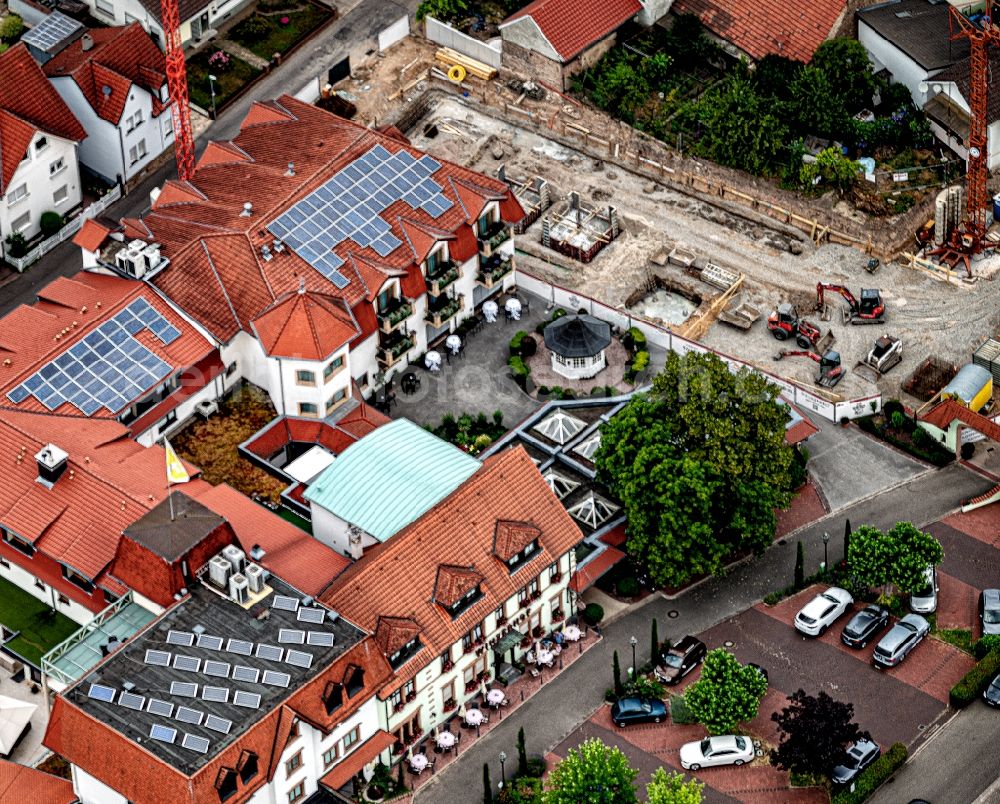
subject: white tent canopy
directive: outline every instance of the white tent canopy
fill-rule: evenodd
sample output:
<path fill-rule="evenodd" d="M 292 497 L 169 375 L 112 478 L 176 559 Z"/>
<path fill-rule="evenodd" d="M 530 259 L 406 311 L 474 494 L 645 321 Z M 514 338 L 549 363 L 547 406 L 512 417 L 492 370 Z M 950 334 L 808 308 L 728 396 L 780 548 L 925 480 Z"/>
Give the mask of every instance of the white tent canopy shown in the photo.
<path fill-rule="evenodd" d="M 0 754 L 7 756 L 14 748 L 22 734 L 29 725 L 32 716 L 37 708 L 35 704 L 0 695 Z"/>

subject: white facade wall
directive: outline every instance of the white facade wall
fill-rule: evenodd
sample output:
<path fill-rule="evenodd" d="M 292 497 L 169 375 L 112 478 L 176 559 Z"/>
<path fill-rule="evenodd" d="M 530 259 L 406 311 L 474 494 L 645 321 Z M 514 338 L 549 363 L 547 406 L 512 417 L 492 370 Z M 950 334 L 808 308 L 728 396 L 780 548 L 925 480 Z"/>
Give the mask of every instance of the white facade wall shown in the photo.
<path fill-rule="evenodd" d="M 129 804 L 127 799 L 99 780 L 87 773 L 76 765 L 71 765 L 73 789 L 81 804 Z"/>
<path fill-rule="evenodd" d="M 931 76 L 941 71 L 941 69 L 929 71 L 918 64 L 895 45 L 884 38 L 862 20 L 858 19 L 858 39 L 872 57 L 882 63 L 889 70 L 894 83 L 904 84 L 910 91 L 914 104 L 921 109 L 929 98 L 927 88 L 920 86 Z"/>
<path fill-rule="evenodd" d="M 955 82 L 935 82 L 932 78 L 928 83 L 928 98 L 940 95 L 946 97 L 950 103 L 960 110 L 967 118 L 971 116 L 970 108 Z M 995 121 L 987 127 L 987 140 L 988 168 L 992 171 L 1000 167 L 1000 121 Z M 957 154 L 961 159 L 968 159 L 968 145 L 960 141 L 952 132 L 947 130 L 935 121 L 929 120 L 931 128 L 937 138 Z"/>
<path fill-rule="evenodd" d="M 489 646 L 490 641 L 500 636 L 501 631 L 509 625 L 523 633 L 529 633 L 533 626 L 540 625 L 546 634 L 552 629 L 552 603 L 558 601 L 565 617 L 572 613 L 567 591 L 570 575 L 570 557 L 568 552 L 556 561 L 561 576 L 558 581 L 550 581 L 549 566 L 536 559 L 529 561 L 514 573 L 515 582 L 526 584 L 534 577 L 538 577 L 540 596 L 526 608 L 519 607 L 516 594 L 504 602 L 506 622 L 499 624 L 493 612 L 483 619 L 484 646 L 482 654 L 477 656 L 476 649 L 464 654 L 461 640 L 451 645 L 453 668 L 443 673 L 441 657 L 434 658 L 415 675 L 415 698 L 409 702 L 403 701 L 403 708 L 399 711 L 388 705 L 384 707 L 385 727 L 390 733 L 411 721 L 416 711 L 420 711 L 420 728 L 426 733 L 453 717 L 462 703 L 476 696 L 481 689 L 478 682 L 473 690 L 466 692 L 466 671 L 483 665 L 489 671 L 491 679 L 495 677 L 493 651 Z M 445 697 L 453 689 L 455 709 L 444 711 Z M 517 648 L 517 656 L 523 655 L 524 649 Z M 522 614 L 527 615 L 523 621 L 518 620 Z M 398 672 L 405 670 L 404 664 Z"/>
<path fill-rule="evenodd" d="M 183 427 L 189 418 L 194 415 L 197 405 L 203 400 L 217 400 L 221 395 L 222 385 L 217 385 L 217 381 L 213 380 L 201 390 L 183 401 L 172 410 L 177 416 L 169 425 L 165 425 L 165 416 L 144 431 L 134 435 L 135 440 L 143 446 L 148 447 L 153 445 L 160 439 Z"/>
<path fill-rule="evenodd" d="M 380 542 L 368 533 L 362 533 L 360 541 L 351 544 L 350 524 L 328 510 L 310 502 L 311 518 L 314 537 L 318 540 L 332 549 L 354 560 L 361 558 L 364 550 L 374 546 Z"/>
<path fill-rule="evenodd" d="M 158 19 L 149 13 L 139 0 L 84 0 L 96 18 L 111 25 L 123 26 L 135 21 L 140 22 L 145 30 L 153 35 L 156 42 L 162 48 L 164 41 L 163 29 Z M 180 39 L 182 46 L 205 38 L 206 32 L 212 30 L 235 13 L 248 5 L 251 0 L 206 0 L 201 12 L 182 22 L 180 26 Z"/>
<path fill-rule="evenodd" d="M 500 28 L 500 34 L 503 42 L 510 42 L 540 54 L 554 61 L 561 62 L 562 60 L 558 52 L 554 48 L 531 17 L 522 17 L 511 22 L 502 24 Z"/>
<path fill-rule="evenodd" d="M 0 203 L 0 243 L 14 231 L 20 231 L 28 241 L 40 233 L 40 216 L 47 211 L 55 211 L 64 215 L 81 204 L 81 186 L 76 143 L 51 134 L 36 132 L 29 149 L 29 155 L 17 168 Z M 27 227 L 15 229 L 13 224 L 20 223 L 26 213 L 29 217 Z M 65 197 L 57 203 L 53 195 L 57 192 L 62 192 L 65 187 Z M 22 187 L 26 188 L 27 195 L 14 202 Z M 40 152 L 37 147 L 43 139 L 47 144 Z M 60 159 L 63 165 L 57 168 Z"/>
<path fill-rule="evenodd" d="M 67 602 L 61 602 L 58 597 L 60 593 L 58 589 L 53 590 L 47 582 L 43 581 L 44 588 L 39 588 L 35 582 L 41 579 L 15 562 L 15 558 L 8 559 L 9 567 L 0 566 L 0 576 L 60 613 L 65 615 L 81 625 L 85 625 L 93 619 L 95 612 L 67 597 Z"/>

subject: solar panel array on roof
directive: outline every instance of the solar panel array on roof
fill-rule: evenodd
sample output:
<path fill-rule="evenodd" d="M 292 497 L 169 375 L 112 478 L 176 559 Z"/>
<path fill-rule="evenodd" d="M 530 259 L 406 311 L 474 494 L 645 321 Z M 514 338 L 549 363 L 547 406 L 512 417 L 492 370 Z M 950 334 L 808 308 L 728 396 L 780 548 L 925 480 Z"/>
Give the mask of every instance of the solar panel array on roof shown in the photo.
<path fill-rule="evenodd" d="M 155 698 L 149 698 L 146 707 L 146 711 L 152 714 L 167 717 L 172 715 L 174 708 L 174 704 Z"/>
<path fill-rule="evenodd" d="M 46 364 L 7 394 L 9 400 L 18 405 L 30 395 L 52 412 L 68 401 L 89 417 L 102 407 L 115 415 L 171 374 L 174 369 L 135 338 L 138 332 L 148 328 L 165 346 L 171 343 L 182 334 L 141 296 L 53 360 Z"/>
<path fill-rule="evenodd" d="M 208 701 L 222 703 L 228 702 L 229 696 L 229 689 L 225 687 L 211 686 L 207 685 L 203 687 L 202 695 L 202 699 Z"/>
<path fill-rule="evenodd" d="M 326 632 L 309 631 L 307 634 L 307 644 L 312 646 L 323 647 L 332 647 L 335 642 L 335 634 Z"/>
<path fill-rule="evenodd" d="M 271 661 L 281 661 L 283 657 L 283 649 L 272 645 L 262 643 L 257 645 L 255 656 L 257 657 Z"/>
<path fill-rule="evenodd" d="M 233 680 L 250 683 L 256 683 L 261 672 L 256 668 L 249 667 L 244 665 L 236 665 L 233 669 L 231 677 Z"/>
<path fill-rule="evenodd" d="M 232 727 L 233 721 L 211 714 L 206 717 L 204 724 L 205 727 L 223 734 L 228 734 Z"/>
<path fill-rule="evenodd" d="M 234 693 L 233 705 L 254 709 L 259 708 L 261 698 L 260 694 L 239 690 Z"/>
<path fill-rule="evenodd" d="M 88 697 L 92 699 L 109 703 L 113 701 L 117 692 L 113 688 L 97 684 L 91 684 L 88 691 Z"/>
<path fill-rule="evenodd" d="M 303 644 L 305 640 L 305 632 L 297 629 L 279 629 L 278 640 L 279 643 L 290 644 Z"/>
<path fill-rule="evenodd" d="M 299 608 L 299 600 L 293 597 L 281 595 L 275 595 L 272 601 L 272 608 L 280 610 L 295 611 Z"/>
<path fill-rule="evenodd" d="M 227 652 L 234 653 L 240 655 L 249 656 L 253 654 L 254 643 L 250 641 L 230 638 L 225 648 Z"/>
<path fill-rule="evenodd" d="M 230 664 L 225 662 L 210 660 L 205 660 L 203 668 L 203 672 L 207 675 L 224 678 L 228 678 L 230 669 Z"/>
<path fill-rule="evenodd" d="M 177 733 L 176 729 L 164 726 L 160 724 L 152 724 L 150 731 L 150 738 L 160 741 L 173 744 L 176 738 Z"/>
<path fill-rule="evenodd" d="M 202 663 L 199 658 L 185 655 L 178 654 L 174 656 L 173 668 L 189 672 L 198 672 Z"/>
<path fill-rule="evenodd" d="M 171 653 L 166 651 L 152 650 L 146 650 L 144 660 L 145 664 L 156 666 L 161 666 L 165 667 L 170 665 L 171 657 Z"/>
<path fill-rule="evenodd" d="M 198 684 L 196 683 L 173 681 L 175 682 L 171 682 L 170 690 L 170 694 L 185 697 L 197 697 L 198 691 Z"/>
<path fill-rule="evenodd" d="M 49 53 L 76 33 L 85 28 L 81 23 L 57 11 L 53 11 L 35 26 L 23 34 L 21 41 L 44 52 Z"/>
<path fill-rule="evenodd" d="M 286 651 L 285 662 L 289 664 L 307 669 L 311 666 L 313 659 L 312 655 L 303 651 L 290 649 Z"/>
<path fill-rule="evenodd" d="M 381 216 L 395 201 L 403 201 L 413 209 L 422 209 L 436 220 L 454 204 L 443 194 L 441 186 L 430 178 L 442 165 L 428 155 L 417 158 L 404 149 L 393 154 L 381 145 L 377 145 L 341 169 L 324 184 L 295 204 L 266 227 L 274 236 L 284 241 L 300 257 L 339 288 L 347 287 L 348 281 L 339 270 L 344 261 L 331 250 L 349 238 L 363 248 L 369 247 L 385 258 L 403 243 L 391 233 L 391 226 Z"/>
<path fill-rule="evenodd" d="M 283 687 L 288 687 L 290 680 L 290 674 L 268 670 L 263 673 L 262 683 L 267 685 Z"/>
<path fill-rule="evenodd" d="M 179 706 L 175 715 L 175 719 L 181 722 L 197 725 L 201 724 L 204 717 L 204 713 L 189 707 L 183 706 Z"/>
<path fill-rule="evenodd" d="M 181 744 L 184 748 L 203 754 L 207 753 L 211 742 L 206 738 L 190 734 L 184 734 Z"/>
<path fill-rule="evenodd" d="M 138 711 L 144 710 L 146 700 L 144 696 L 138 695 L 134 693 L 123 691 L 119 697 L 118 704 L 123 707 Z"/>
<path fill-rule="evenodd" d="M 178 646 L 191 646 L 194 642 L 194 634 L 184 631 L 169 630 L 166 639 L 167 644 Z"/>
<path fill-rule="evenodd" d="M 198 647 L 204 648 L 210 650 L 221 650 L 223 645 L 224 640 L 220 637 L 206 634 L 203 634 L 198 637 L 197 642 Z"/>
<path fill-rule="evenodd" d="M 302 607 L 297 612 L 297 621 L 313 624 L 320 624 L 324 623 L 326 611 L 320 608 Z"/>

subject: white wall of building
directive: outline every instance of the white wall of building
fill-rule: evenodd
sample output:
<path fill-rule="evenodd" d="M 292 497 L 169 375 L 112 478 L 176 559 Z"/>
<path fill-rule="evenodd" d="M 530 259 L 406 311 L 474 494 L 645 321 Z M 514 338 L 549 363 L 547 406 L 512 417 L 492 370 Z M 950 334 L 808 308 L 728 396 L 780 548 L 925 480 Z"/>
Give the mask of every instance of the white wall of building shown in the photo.
<path fill-rule="evenodd" d="M 149 13 L 139 0 L 84 0 L 97 19 L 112 25 L 124 26 L 136 20 L 154 36 L 154 40 L 162 47 L 164 40 L 162 27 L 157 19 Z M 199 41 L 205 38 L 207 32 L 213 29 L 249 4 L 250 0 L 206 0 L 200 12 L 181 23 L 179 32 L 182 45 L 186 45 L 194 40 Z"/>
<path fill-rule="evenodd" d="M 882 37 L 863 21 L 858 19 L 858 40 L 863 44 L 870 55 L 888 69 L 894 83 L 901 83 L 909 89 L 914 103 L 918 108 L 922 108 L 929 98 L 927 88 L 920 86 L 928 77 L 942 70 L 928 71 L 918 64 L 895 45 Z"/>
<path fill-rule="evenodd" d="M 64 215 L 81 204 L 81 186 L 76 143 L 51 134 L 36 132 L 29 149 L 29 154 L 16 169 L 0 203 L 0 243 L 13 232 L 20 231 L 28 241 L 40 233 L 40 216 L 47 211 L 54 211 Z M 43 142 L 47 144 L 40 150 L 38 146 Z M 22 225 L 26 214 L 27 226 Z"/>
<path fill-rule="evenodd" d="M 212 381 L 198 392 L 184 400 L 171 411 L 174 415 L 168 423 L 167 416 L 161 418 L 151 426 L 140 433 L 134 434 L 135 440 L 143 446 L 150 447 L 162 438 L 183 427 L 187 420 L 194 415 L 197 405 L 204 400 L 217 400 L 221 395 L 220 390 L 221 386 L 217 386 L 216 382 Z"/>
<path fill-rule="evenodd" d="M 372 535 L 360 532 L 360 541 L 356 537 L 353 543 L 350 531 L 350 524 L 328 510 L 314 503 L 310 503 L 312 528 L 315 538 L 339 553 L 355 560 L 360 558 L 364 550 L 369 548 L 379 543 Z"/>
<path fill-rule="evenodd" d="M 99 780 L 84 771 L 76 765 L 72 765 L 72 779 L 74 792 L 82 804 L 128 804 L 128 800 L 123 796 Z"/>

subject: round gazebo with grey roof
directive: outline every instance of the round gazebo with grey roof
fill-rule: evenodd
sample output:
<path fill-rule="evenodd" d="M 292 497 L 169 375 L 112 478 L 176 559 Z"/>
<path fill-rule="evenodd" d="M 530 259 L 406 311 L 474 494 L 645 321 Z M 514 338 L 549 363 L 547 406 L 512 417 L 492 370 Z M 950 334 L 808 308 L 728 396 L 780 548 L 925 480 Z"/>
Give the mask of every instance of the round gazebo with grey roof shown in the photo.
<path fill-rule="evenodd" d="M 545 345 L 551 351 L 552 367 L 554 372 L 569 379 L 585 379 L 593 377 L 606 366 L 605 350 L 611 342 L 611 329 L 608 323 L 586 314 L 562 316 L 545 327 L 544 334 Z"/>

